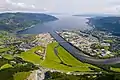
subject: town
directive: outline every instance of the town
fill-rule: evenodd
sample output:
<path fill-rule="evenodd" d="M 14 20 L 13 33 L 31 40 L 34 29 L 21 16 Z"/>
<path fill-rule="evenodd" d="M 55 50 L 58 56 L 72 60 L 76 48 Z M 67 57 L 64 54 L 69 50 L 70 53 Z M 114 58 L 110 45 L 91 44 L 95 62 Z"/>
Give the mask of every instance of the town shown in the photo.
<path fill-rule="evenodd" d="M 114 36 L 103 31 L 92 31 L 92 33 L 87 34 L 87 32 L 85 32 L 77 30 L 71 30 L 73 31 L 67 30 L 62 30 L 64 31 L 56 32 L 67 41 L 82 51 L 86 54 L 92 56 L 96 58 L 108 58 L 115 57 L 119 56 L 120 53 L 119 48 L 120 50 L 120 45 L 119 40 L 120 38 L 116 36 Z"/>

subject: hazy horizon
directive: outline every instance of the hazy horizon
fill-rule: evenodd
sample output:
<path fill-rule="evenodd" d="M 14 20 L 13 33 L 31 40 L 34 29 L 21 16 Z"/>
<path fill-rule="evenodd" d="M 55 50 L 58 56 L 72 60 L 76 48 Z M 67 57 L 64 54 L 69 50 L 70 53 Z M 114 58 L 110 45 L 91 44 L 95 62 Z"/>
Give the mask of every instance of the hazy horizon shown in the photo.
<path fill-rule="evenodd" d="M 119 3 L 120 5 L 120 1 L 118 0 L 99 0 L 101 1 L 97 0 L 70 0 L 72 1 L 66 0 L 1 0 L 0 7 L 0 12 L 32 12 L 49 13 L 53 13 L 70 14 L 119 14 L 120 8 Z"/>

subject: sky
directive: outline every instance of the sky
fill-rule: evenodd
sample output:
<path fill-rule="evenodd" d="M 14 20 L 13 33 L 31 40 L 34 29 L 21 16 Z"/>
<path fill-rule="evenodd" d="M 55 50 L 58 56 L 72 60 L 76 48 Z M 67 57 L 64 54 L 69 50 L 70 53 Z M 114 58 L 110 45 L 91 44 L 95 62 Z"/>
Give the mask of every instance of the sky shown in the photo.
<path fill-rule="evenodd" d="M 82 14 L 97 13 L 101 14 L 102 13 L 117 14 L 119 14 L 120 12 L 120 0 L 0 0 L 0 12 L 10 11 L 14 12 L 15 11 L 19 11 L 19 12 L 21 11 L 26 12 L 24 11 L 33 12 L 38 12 L 53 13 L 61 13 L 76 14 Z"/>

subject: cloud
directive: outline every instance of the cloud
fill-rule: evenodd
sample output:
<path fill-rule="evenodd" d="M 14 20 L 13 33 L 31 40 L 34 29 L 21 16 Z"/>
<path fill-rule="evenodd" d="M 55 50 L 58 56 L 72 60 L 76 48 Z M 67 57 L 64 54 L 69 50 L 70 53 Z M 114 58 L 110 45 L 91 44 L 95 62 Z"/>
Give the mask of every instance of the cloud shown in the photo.
<path fill-rule="evenodd" d="M 120 8 L 120 0 L 0 0 L 0 11 L 24 11 L 39 12 L 44 12 L 59 13 L 64 13 L 77 14 L 92 13 L 106 13 L 119 14 Z"/>
<path fill-rule="evenodd" d="M 36 8 L 35 5 L 31 5 L 32 8 Z"/>
<path fill-rule="evenodd" d="M 14 2 L 10 0 L 6 0 L 6 1 L 8 4 L 13 6 L 13 7 L 26 8 L 35 8 L 35 5 L 31 4 L 33 5 L 29 5 L 24 3 L 18 2 Z"/>
<path fill-rule="evenodd" d="M 114 5 L 116 6 L 112 6 L 108 8 L 106 8 L 106 11 L 108 11 L 112 13 L 118 13 L 119 15 L 120 9 L 120 5 Z"/>

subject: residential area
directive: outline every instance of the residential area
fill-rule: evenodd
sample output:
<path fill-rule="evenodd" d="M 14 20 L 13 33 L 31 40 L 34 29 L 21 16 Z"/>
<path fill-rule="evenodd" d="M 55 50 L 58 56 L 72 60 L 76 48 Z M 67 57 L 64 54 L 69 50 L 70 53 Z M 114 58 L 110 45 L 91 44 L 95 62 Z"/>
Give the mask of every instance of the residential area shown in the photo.
<path fill-rule="evenodd" d="M 119 49 L 120 47 L 119 46 L 120 44 L 118 44 L 119 40 L 119 37 L 113 36 L 104 32 L 100 31 L 94 31 L 90 34 L 86 34 L 88 33 L 80 31 L 76 30 L 78 31 L 72 31 L 64 30 L 60 32 L 58 32 L 60 35 L 62 37 L 67 41 L 69 42 L 81 50 L 85 53 L 91 56 L 98 58 L 107 58 L 120 56 L 118 55 L 120 54 Z"/>

